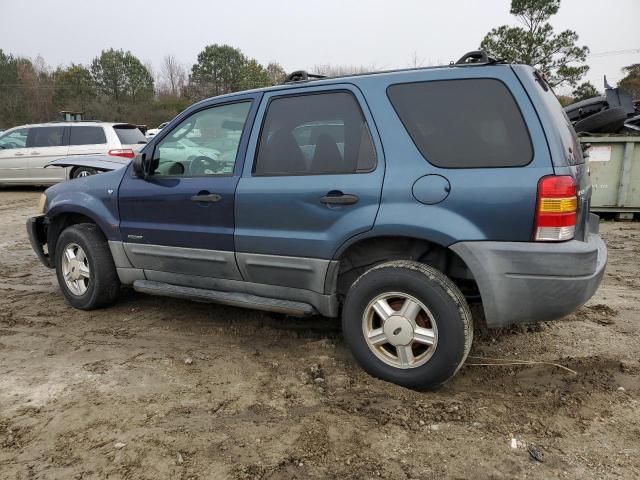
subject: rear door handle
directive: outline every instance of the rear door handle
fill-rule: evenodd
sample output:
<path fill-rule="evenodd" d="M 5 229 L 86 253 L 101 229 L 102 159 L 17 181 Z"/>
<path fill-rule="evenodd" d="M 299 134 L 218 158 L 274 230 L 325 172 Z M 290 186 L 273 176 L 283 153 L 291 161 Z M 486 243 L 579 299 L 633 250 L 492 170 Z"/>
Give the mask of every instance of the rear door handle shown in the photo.
<path fill-rule="evenodd" d="M 32 155 L 40 155 L 40 152 L 36 151 L 33 151 L 29 153 Z"/>
<path fill-rule="evenodd" d="M 24 156 L 24 153 L 17 152 L 13 155 L 18 156 Z"/>
<path fill-rule="evenodd" d="M 357 195 L 349 194 L 345 194 L 339 191 L 331 191 L 324 196 L 320 198 L 320 202 L 324 204 L 345 205 L 349 205 L 357 203 L 359 201 L 359 197 Z"/>
<path fill-rule="evenodd" d="M 200 194 L 192 196 L 191 199 L 192 201 L 201 202 L 217 202 L 221 200 L 222 196 L 218 194 L 212 193 L 214 194 Z"/>

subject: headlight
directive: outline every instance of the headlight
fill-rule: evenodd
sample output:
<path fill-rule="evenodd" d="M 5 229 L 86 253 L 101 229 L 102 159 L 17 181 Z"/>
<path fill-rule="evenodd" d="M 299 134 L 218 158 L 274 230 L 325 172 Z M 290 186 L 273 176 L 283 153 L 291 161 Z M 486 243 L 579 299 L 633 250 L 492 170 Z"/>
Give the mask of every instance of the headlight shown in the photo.
<path fill-rule="evenodd" d="M 37 211 L 38 214 L 43 214 L 45 213 L 45 209 L 47 198 L 45 194 L 43 192 L 40 197 L 38 202 Z"/>

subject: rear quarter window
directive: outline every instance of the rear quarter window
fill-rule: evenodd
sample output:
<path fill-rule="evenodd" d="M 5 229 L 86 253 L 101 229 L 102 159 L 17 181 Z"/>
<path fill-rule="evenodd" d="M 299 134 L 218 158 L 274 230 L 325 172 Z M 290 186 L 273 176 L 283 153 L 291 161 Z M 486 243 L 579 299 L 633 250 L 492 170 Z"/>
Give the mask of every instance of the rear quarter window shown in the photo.
<path fill-rule="evenodd" d="M 132 125 L 116 125 L 113 127 L 122 145 L 132 145 L 144 143 L 147 143 L 147 140 L 141 130 L 136 127 Z"/>
<path fill-rule="evenodd" d="M 106 137 L 103 128 L 99 126 L 72 126 L 70 133 L 70 145 L 82 145 L 103 144 L 107 143 Z"/>
<path fill-rule="evenodd" d="M 518 167 L 528 165 L 533 157 L 533 148 L 527 127 L 514 98 L 508 88 L 500 81 L 493 79 L 460 79 L 431 81 L 391 85 L 387 90 L 387 94 L 395 110 L 411 138 L 424 158 L 435 166 L 443 168 L 473 168 Z"/>

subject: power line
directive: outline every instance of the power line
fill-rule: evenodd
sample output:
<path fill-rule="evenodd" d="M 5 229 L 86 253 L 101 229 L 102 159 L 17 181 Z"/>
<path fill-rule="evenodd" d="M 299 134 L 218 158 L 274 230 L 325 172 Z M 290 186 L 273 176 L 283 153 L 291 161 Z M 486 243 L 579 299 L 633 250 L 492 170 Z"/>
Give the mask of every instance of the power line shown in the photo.
<path fill-rule="evenodd" d="M 640 53 L 640 49 L 627 49 L 623 50 L 618 50 L 601 52 L 590 54 L 587 56 L 593 58 L 612 56 L 617 55 L 619 55 L 636 53 Z"/>

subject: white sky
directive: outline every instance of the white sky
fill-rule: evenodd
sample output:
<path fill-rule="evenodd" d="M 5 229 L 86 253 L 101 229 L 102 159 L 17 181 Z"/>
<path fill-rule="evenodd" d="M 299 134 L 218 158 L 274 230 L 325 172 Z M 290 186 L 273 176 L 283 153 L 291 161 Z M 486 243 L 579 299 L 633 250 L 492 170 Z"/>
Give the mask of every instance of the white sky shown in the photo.
<path fill-rule="evenodd" d="M 173 54 L 189 69 L 204 46 L 215 43 L 228 43 L 264 64 L 276 60 L 288 71 L 324 64 L 372 65 L 378 68 L 408 67 L 415 55 L 425 64 L 440 64 L 455 60 L 467 51 L 476 49 L 484 35 L 492 28 L 504 24 L 516 24 L 517 20 L 508 14 L 510 0 L 246 0 L 242 1 L 190 0 L 0 0 L 0 47 L 6 52 L 29 57 L 40 55 L 53 67 L 73 62 L 87 64 L 104 49 L 112 47 L 130 50 L 144 62 L 150 62 L 157 68 L 165 54 Z M 569 28 L 579 33 L 580 44 L 589 46 L 593 54 L 633 49 L 638 52 L 588 58 L 590 71 L 587 77 L 600 90 L 604 73 L 612 84 L 621 78 L 621 67 L 640 62 L 640 0 L 562 0 L 560 13 L 551 20 L 556 31 Z"/>

